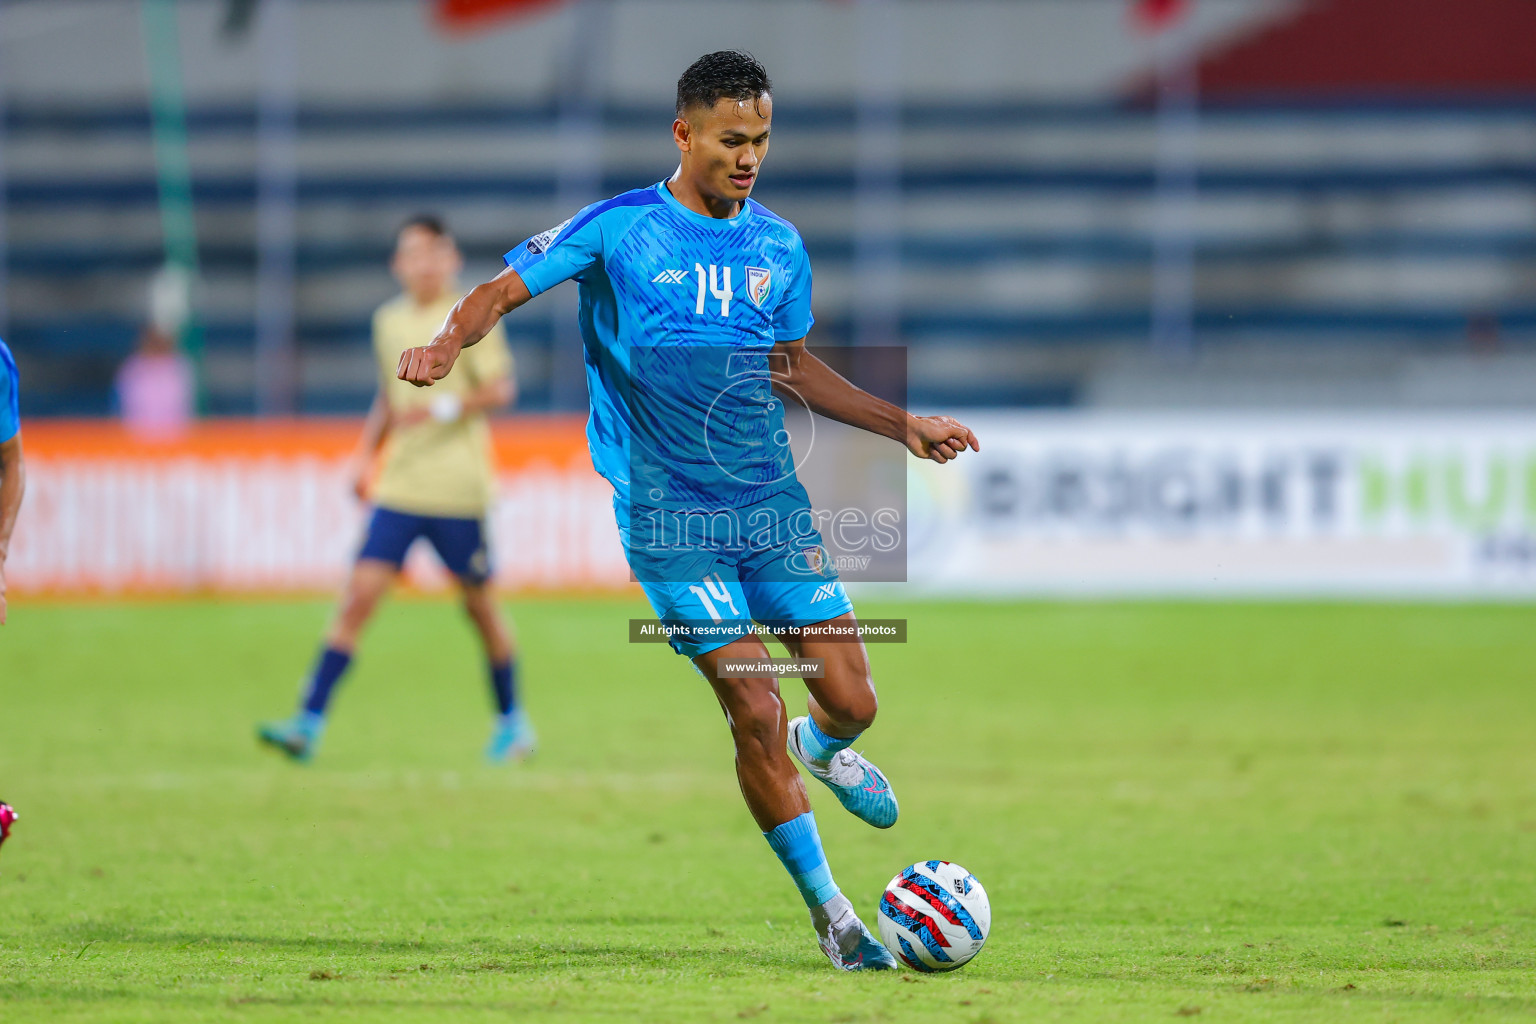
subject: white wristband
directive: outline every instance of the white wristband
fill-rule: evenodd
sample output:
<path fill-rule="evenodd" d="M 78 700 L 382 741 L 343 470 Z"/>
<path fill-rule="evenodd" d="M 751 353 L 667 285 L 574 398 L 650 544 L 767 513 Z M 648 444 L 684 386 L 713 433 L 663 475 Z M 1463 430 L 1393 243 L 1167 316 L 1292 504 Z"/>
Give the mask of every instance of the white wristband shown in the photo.
<path fill-rule="evenodd" d="M 444 394 L 435 397 L 430 406 L 430 413 L 433 419 L 445 423 L 450 423 L 459 419 L 463 411 L 463 402 L 457 395 L 449 394 Z"/>

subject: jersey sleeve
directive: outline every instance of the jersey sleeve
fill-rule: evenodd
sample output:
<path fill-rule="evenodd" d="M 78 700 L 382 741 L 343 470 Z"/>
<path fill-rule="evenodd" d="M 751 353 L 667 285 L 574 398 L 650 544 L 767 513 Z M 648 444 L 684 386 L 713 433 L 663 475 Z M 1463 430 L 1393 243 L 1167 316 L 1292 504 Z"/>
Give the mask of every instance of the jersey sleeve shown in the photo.
<path fill-rule="evenodd" d="M 15 362 L 6 346 L 0 342 L 0 443 L 7 442 L 16 437 L 20 430 L 19 397 L 19 377 Z"/>
<path fill-rule="evenodd" d="M 807 336 L 814 320 L 811 310 L 812 276 L 809 258 L 802 244 L 796 238 L 796 245 L 784 291 L 774 313 L 773 324 L 774 340 L 778 342 L 795 341 Z"/>
<path fill-rule="evenodd" d="M 601 260 L 603 253 L 603 226 L 595 208 L 589 206 L 569 220 L 533 237 L 506 253 L 503 258 L 506 265 L 518 273 L 532 295 L 537 295 L 562 282 L 577 277 Z"/>

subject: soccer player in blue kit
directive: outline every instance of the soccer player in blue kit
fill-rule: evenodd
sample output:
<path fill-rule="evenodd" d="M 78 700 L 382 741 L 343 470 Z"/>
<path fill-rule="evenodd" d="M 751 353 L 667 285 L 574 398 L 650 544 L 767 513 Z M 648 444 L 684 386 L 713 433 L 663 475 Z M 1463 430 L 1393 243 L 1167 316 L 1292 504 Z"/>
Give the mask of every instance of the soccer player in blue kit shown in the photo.
<path fill-rule="evenodd" d="M 9 348 L 0 339 L 0 626 L 7 621 L 7 587 L 4 571 L 12 535 L 19 512 L 25 487 L 25 471 L 20 433 L 19 398 L 19 374 Z M 0 800 L 0 846 L 9 837 L 12 825 L 18 818 L 14 808 Z"/>
<path fill-rule="evenodd" d="M 477 343 L 510 311 L 564 280 L 580 283 L 580 317 L 591 406 L 587 432 L 595 468 L 613 485 L 620 537 L 630 564 L 661 621 L 676 630 L 670 640 L 712 685 L 733 733 L 738 778 L 747 806 L 804 897 L 822 950 L 840 970 L 892 970 L 896 959 L 871 934 L 833 881 L 795 759 L 832 790 L 846 809 L 875 827 L 893 826 L 899 807 L 885 775 L 849 747 L 876 717 L 877 700 L 863 643 L 815 636 L 818 623 L 854 624 L 852 607 L 821 546 L 806 492 L 796 479 L 778 394 L 816 413 L 889 437 L 923 458 L 945 463 L 979 442 L 969 429 L 948 416 L 916 417 L 851 385 L 803 347 L 812 320 L 810 263 L 796 228 L 749 198 L 769 142 L 773 98 L 765 68 L 748 54 L 726 50 L 701 57 L 679 79 L 673 136 L 682 160 L 670 179 L 592 205 L 506 254 L 507 269 L 460 300 L 431 344 L 401 354 L 398 377 L 424 387 L 446 376 L 463 347 Z M 791 631 L 782 638 L 795 657 L 823 659 L 824 678 L 807 678 L 808 715 L 788 721 L 775 677 L 728 675 L 725 663 L 768 656 L 752 620 Z"/>
<path fill-rule="evenodd" d="M 0 626 L 7 621 L 7 591 L 5 567 L 12 535 L 18 517 L 25 486 L 25 469 L 20 432 L 19 399 L 19 376 L 14 359 L 4 342 L 0 340 Z M 5 822 L 0 819 L 0 841 L 3 841 Z"/>

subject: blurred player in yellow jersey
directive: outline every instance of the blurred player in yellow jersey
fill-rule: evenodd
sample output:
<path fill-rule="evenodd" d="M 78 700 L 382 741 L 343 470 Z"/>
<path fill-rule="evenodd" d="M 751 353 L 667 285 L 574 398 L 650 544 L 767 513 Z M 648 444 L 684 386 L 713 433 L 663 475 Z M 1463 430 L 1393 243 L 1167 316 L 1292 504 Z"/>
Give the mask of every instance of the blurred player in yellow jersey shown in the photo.
<path fill-rule="evenodd" d="M 495 762 L 523 756 L 534 749 L 535 734 L 517 699 L 515 651 L 512 636 L 495 605 L 484 517 L 493 497 L 494 479 L 491 438 L 486 415 L 511 404 L 515 392 L 510 351 L 500 326 L 465 356 L 438 386 L 427 392 L 395 377 L 400 353 L 431 341 L 459 297 L 454 283 L 463 262 L 452 238 L 438 219 L 419 215 L 400 230 L 391 267 L 404 292 L 375 311 L 373 341 L 381 385 L 367 419 L 353 468 L 355 492 L 374 506 L 367 533 L 295 716 L 259 727 L 259 739 L 298 760 L 308 760 L 316 750 L 333 690 L 351 661 L 361 631 L 398 574 L 409 547 L 420 538 L 428 540 L 459 584 L 465 608 L 484 645 L 497 714 L 487 756 Z"/>

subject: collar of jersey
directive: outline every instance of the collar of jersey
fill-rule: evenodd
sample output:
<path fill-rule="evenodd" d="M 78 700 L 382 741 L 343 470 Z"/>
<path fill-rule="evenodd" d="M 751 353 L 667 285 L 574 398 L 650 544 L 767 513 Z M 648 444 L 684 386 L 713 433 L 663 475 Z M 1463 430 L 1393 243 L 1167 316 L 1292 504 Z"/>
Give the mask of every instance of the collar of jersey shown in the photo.
<path fill-rule="evenodd" d="M 727 219 L 716 218 L 701 214 L 686 207 L 667 189 L 667 182 L 664 180 L 658 183 L 655 187 L 667 205 L 682 216 L 695 222 L 718 229 L 726 229 L 738 227 L 751 215 L 750 200 L 743 200 L 741 211 L 735 216 Z"/>

